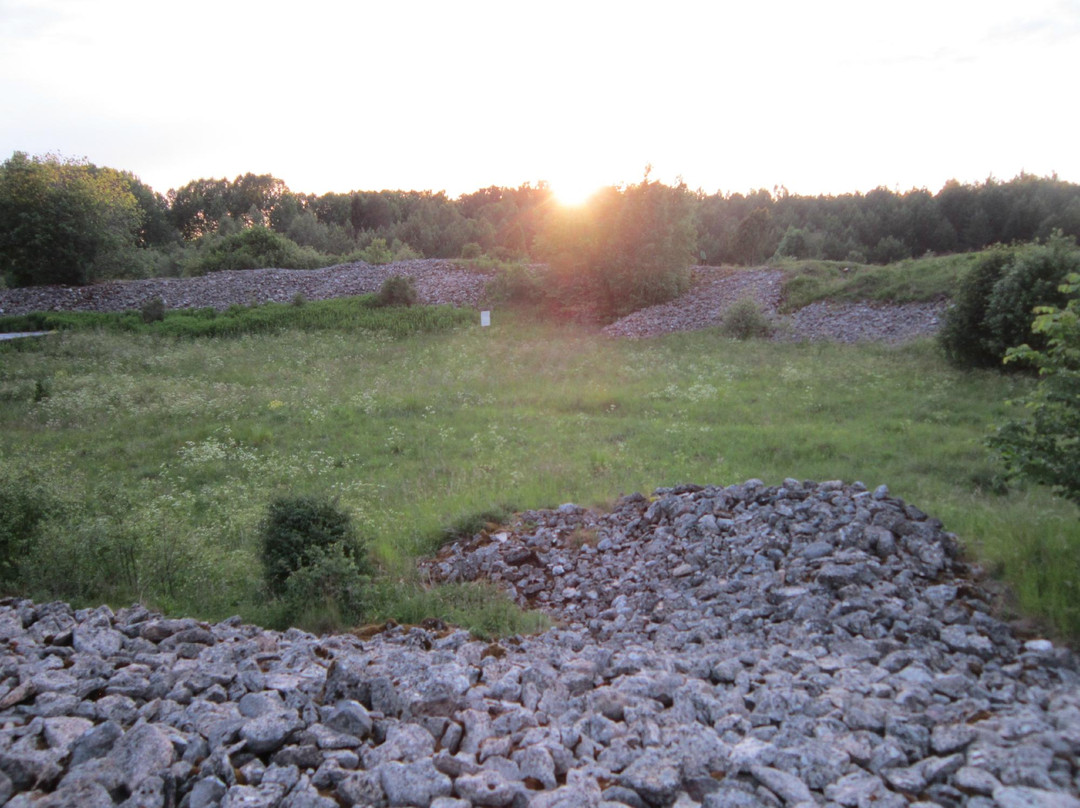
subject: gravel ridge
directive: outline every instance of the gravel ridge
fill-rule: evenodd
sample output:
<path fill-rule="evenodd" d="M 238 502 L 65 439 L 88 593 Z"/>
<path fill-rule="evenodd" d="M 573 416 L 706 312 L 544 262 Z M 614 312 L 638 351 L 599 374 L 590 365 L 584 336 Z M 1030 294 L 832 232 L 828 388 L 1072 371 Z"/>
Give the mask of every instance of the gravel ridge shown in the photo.
<path fill-rule="evenodd" d="M 311 301 L 377 292 L 387 277 L 403 275 L 414 279 L 420 303 L 476 306 L 482 298 L 490 275 L 463 268 L 453 262 L 437 259 L 420 259 L 380 265 L 357 262 L 310 270 L 277 269 L 227 270 L 191 278 L 162 278 L 107 282 L 85 286 L 49 286 L 0 289 L 0 314 L 24 314 L 36 311 L 122 311 L 140 308 L 147 301 L 161 297 L 168 308 L 212 308 L 223 310 L 232 305 L 273 302 L 289 303 L 298 293 Z"/>
<path fill-rule="evenodd" d="M 230 305 L 290 301 L 298 294 L 312 300 L 377 292 L 385 279 L 395 274 L 414 278 L 420 303 L 477 307 L 485 303 L 485 288 L 492 276 L 443 259 L 420 259 L 381 265 L 357 262 L 313 270 L 268 269 L 221 271 L 194 278 L 167 278 L 109 282 L 81 287 L 53 286 L 0 289 L 0 314 L 23 314 L 36 311 L 120 311 L 137 309 L 153 298 L 161 297 L 169 308 L 214 308 L 222 311 Z M 884 341 L 893 343 L 932 335 L 939 329 L 946 304 L 941 302 L 892 305 L 860 303 L 816 302 L 788 315 L 780 315 L 783 271 L 768 268 L 740 269 L 694 266 L 692 287 L 676 300 L 639 310 L 603 328 L 603 334 L 615 337 L 641 338 L 718 326 L 731 305 L 746 296 L 754 299 L 778 327 L 774 340 Z"/>
<path fill-rule="evenodd" d="M 892 304 L 853 303 L 829 301 L 815 302 L 787 315 L 781 314 L 783 272 L 775 269 L 736 269 L 698 266 L 694 268 L 691 288 L 676 300 L 639 310 L 605 327 L 604 332 L 611 336 L 635 338 L 653 337 L 661 334 L 719 326 L 731 305 L 745 298 L 753 299 L 778 328 L 773 339 L 780 341 L 823 340 L 843 342 L 876 341 L 895 343 L 933 335 L 939 330 L 947 304 L 943 302 Z"/>
<path fill-rule="evenodd" d="M 511 524 L 448 546 L 422 568 L 433 580 L 492 580 L 520 601 L 549 610 L 559 625 L 538 635 L 485 643 L 435 621 L 319 637 L 295 629 L 277 633 L 231 619 L 214 625 L 164 617 L 137 606 L 118 611 L 0 600 L 0 803 L 9 808 L 211 808 L 337 808 L 341 806 L 448 808 L 742 808 L 899 806 L 1080 807 L 1080 667 L 1071 652 L 1042 638 L 1024 638 L 995 616 L 993 601 L 941 523 L 880 487 L 792 480 L 770 487 L 755 479 L 727 487 L 686 485 L 622 497 L 608 514 L 567 503 L 556 509 L 524 512 Z"/>

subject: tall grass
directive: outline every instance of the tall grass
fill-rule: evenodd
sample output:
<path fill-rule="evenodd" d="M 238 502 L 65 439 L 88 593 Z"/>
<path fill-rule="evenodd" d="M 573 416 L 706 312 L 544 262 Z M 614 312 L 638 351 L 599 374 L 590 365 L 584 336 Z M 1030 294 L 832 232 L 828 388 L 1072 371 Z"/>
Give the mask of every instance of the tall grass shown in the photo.
<path fill-rule="evenodd" d="M 64 332 L 33 343 L 0 345 L 0 485 L 43 480 L 56 504 L 22 570 L 24 587 L 37 596 L 124 603 L 135 597 L 166 609 L 214 619 L 238 612 L 252 621 L 274 619 L 260 586 L 255 529 L 269 501 L 282 494 L 336 496 L 368 541 L 380 571 L 370 618 L 412 620 L 425 611 L 474 625 L 482 633 L 523 630 L 526 623 L 483 591 L 427 591 L 412 572 L 416 555 L 433 552 L 457 528 L 466 530 L 512 511 L 567 503 L 604 507 L 620 494 L 684 482 L 728 484 L 756 476 L 774 484 L 787 477 L 887 483 L 892 491 L 945 520 L 976 556 L 1014 585 L 1025 613 L 1048 618 L 1062 635 L 1080 634 L 1080 617 L 1071 605 L 1080 570 L 1080 513 L 1036 488 L 1001 492 L 998 467 L 981 440 L 1031 381 L 990 372 L 960 372 L 947 365 L 930 342 L 901 346 L 731 342 L 713 330 L 642 341 L 607 341 L 588 331 L 496 313 L 495 326 L 396 339 L 322 329 L 181 341 L 143 333 Z M 42 381 L 49 394 L 34 395 Z"/>
<path fill-rule="evenodd" d="M 167 311 L 162 319 L 149 322 L 137 311 L 119 312 L 41 312 L 0 317 L 0 332 L 51 330 L 104 330 L 178 337 L 235 337 L 240 335 L 279 332 L 286 329 L 345 332 L 377 332 L 398 338 L 416 333 L 444 331 L 467 324 L 475 319 L 475 312 L 450 306 L 395 307 L 383 305 L 374 294 L 291 304 L 269 303 L 250 306 L 234 305 L 223 311 L 208 308 Z"/>
<path fill-rule="evenodd" d="M 950 298 L 960 279 L 980 257 L 981 253 L 965 253 L 952 255 L 907 259 L 885 266 L 818 260 L 797 261 L 785 260 L 779 264 L 788 270 L 783 289 L 783 309 L 792 311 L 819 300 L 870 301 L 902 303 L 923 302 Z"/>

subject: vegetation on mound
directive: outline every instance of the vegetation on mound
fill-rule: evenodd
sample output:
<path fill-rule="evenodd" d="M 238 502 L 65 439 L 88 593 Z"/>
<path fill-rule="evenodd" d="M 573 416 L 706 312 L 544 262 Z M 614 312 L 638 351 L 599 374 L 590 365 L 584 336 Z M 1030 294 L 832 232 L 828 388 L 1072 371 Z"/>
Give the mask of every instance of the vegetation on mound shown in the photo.
<path fill-rule="evenodd" d="M 373 333 L 399 338 L 418 333 L 442 332 L 475 322 L 475 311 L 448 306 L 386 307 L 377 294 L 317 301 L 296 300 L 290 304 L 269 303 L 250 306 L 235 305 L 221 312 L 211 308 L 166 310 L 159 316 L 148 317 L 145 312 L 45 312 L 22 315 L 0 316 L 0 332 L 104 330 L 174 337 L 234 337 L 292 329 L 306 331 L 329 331 L 358 334 Z"/>
<path fill-rule="evenodd" d="M 790 312 L 822 299 L 852 302 L 867 301 L 896 304 L 935 301 L 951 298 L 962 279 L 979 259 L 978 252 L 903 260 L 883 266 L 877 266 L 839 261 L 780 261 L 778 265 L 788 270 L 784 280 L 782 310 Z"/>
<path fill-rule="evenodd" d="M 1080 510 L 1039 487 L 1006 484 L 999 459 L 982 443 L 990 428 L 1018 410 L 1005 402 L 1029 394 L 1037 380 L 1023 375 L 955 369 L 929 341 L 901 347 L 722 341 L 717 330 L 638 341 L 600 340 L 588 330 L 545 324 L 506 311 L 493 326 L 383 340 L 331 328 L 247 334 L 238 339 L 174 340 L 152 332 L 65 331 L 44 340 L 0 345 L 0 493 L 22 514 L 6 528 L 21 552 L 4 576 L 7 590 L 82 604 L 139 600 L 168 611 L 215 619 L 237 613 L 263 625 L 295 622 L 319 629 L 349 625 L 354 619 L 328 606 L 290 616 L 285 598 L 266 598 L 261 572 L 258 526 L 277 497 L 334 498 L 367 542 L 374 571 L 364 587 L 361 619 L 413 622 L 429 616 L 512 634 L 536 623 L 483 587 L 424 589 L 412 562 L 454 533 L 505 518 L 506 512 L 567 502 L 603 506 L 618 494 L 685 482 L 728 484 L 756 476 L 774 484 L 789 476 L 879 483 L 942 520 L 965 541 L 973 557 L 999 573 L 1016 589 L 1025 613 L 1051 620 L 1061 634 L 1080 634 Z"/>

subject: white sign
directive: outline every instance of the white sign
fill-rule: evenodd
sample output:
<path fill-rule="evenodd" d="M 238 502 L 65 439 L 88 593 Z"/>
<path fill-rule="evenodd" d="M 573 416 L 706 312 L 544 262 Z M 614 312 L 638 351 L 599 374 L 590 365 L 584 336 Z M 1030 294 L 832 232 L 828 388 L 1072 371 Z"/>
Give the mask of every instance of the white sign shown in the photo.
<path fill-rule="evenodd" d="M 490 311 L 488 310 L 484 310 L 480 312 L 481 316 L 481 326 L 486 327 L 490 326 L 491 322 Z"/>

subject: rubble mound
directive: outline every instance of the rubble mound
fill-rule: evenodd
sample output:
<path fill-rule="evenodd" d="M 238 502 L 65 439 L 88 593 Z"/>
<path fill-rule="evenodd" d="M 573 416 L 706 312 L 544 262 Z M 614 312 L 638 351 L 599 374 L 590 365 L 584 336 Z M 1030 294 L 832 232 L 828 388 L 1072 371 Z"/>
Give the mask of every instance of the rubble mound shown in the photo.
<path fill-rule="evenodd" d="M 995 615 L 994 604 L 940 522 L 878 487 L 787 480 L 779 487 L 753 480 L 729 487 L 683 486 L 623 497 L 608 514 L 573 505 L 523 513 L 512 523 L 446 547 L 422 567 L 435 581 L 493 580 L 521 604 L 546 609 L 559 624 L 545 633 L 488 643 L 434 622 L 366 636 L 270 632 L 234 619 L 214 625 L 156 615 L 142 608 L 75 610 L 65 604 L 0 601 L 0 802 L 14 808 L 63 806 L 333 808 L 341 805 L 551 808 L 646 808 L 909 805 L 1080 806 L 1080 670 L 1071 652 L 1044 639 L 1023 638 Z"/>

